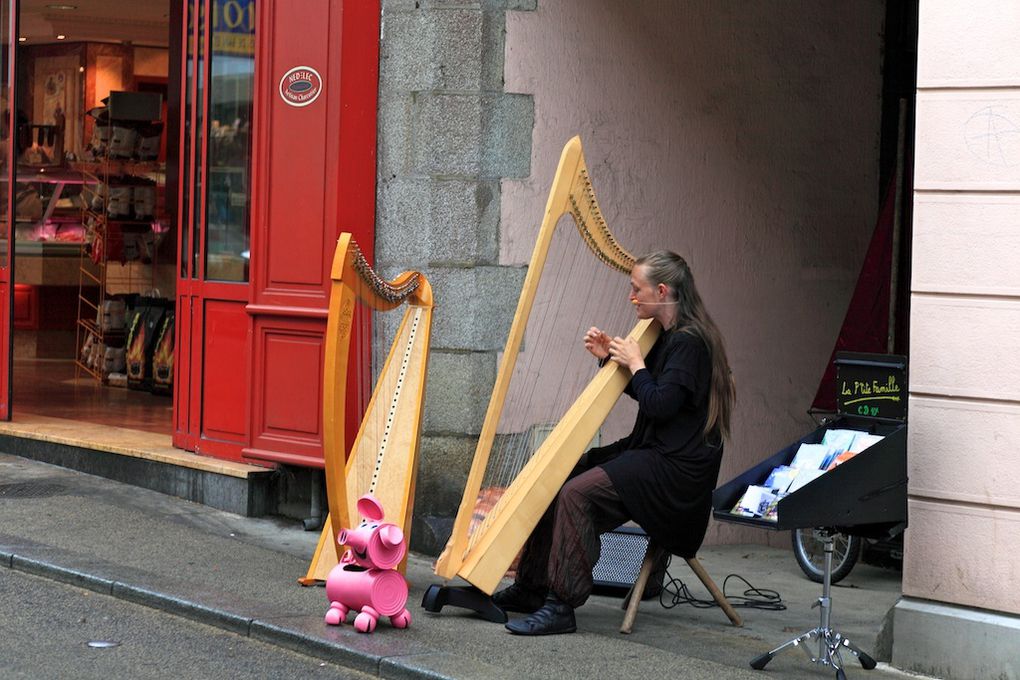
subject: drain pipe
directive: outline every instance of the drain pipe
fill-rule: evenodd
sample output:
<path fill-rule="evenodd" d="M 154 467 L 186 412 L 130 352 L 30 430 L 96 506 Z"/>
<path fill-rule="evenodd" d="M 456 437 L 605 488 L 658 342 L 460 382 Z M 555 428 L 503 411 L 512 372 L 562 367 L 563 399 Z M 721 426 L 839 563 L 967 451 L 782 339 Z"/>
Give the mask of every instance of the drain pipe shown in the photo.
<path fill-rule="evenodd" d="M 322 495 L 321 490 L 322 485 L 318 476 L 313 475 L 311 482 L 310 505 L 310 517 L 302 520 L 303 527 L 305 531 L 315 531 L 320 529 L 323 524 L 323 512 L 321 498 Z"/>

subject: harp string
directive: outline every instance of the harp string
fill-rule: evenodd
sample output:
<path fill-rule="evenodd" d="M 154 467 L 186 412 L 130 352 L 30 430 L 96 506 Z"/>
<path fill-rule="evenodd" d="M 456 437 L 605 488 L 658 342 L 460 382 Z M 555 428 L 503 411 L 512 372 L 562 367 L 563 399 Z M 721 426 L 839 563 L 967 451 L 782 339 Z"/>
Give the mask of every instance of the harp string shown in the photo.
<path fill-rule="evenodd" d="M 381 368 L 387 358 L 371 352 L 371 362 L 362 365 L 363 385 L 374 385 L 375 403 L 370 405 L 371 393 L 367 389 L 364 397 L 366 414 L 362 421 L 357 456 L 348 466 L 348 474 L 355 479 L 356 487 L 367 493 L 376 493 L 380 473 L 387 460 L 394 436 L 394 424 L 398 407 L 403 399 L 407 399 L 403 389 L 403 382 L 409 370 L 422 321 L 420 309 L 412 309 L 404 313 L 408 318 L 408 324 L 403 337 L 397 338 L 381 317 L 387 316 L 376 311 L 371 315 L 374 319 L 370 329 L 366 326 L 366 338 L 374 335 L 377 340 L 375 347 L 394 347 L 393 361 L 397 363 L 395 369 L 384 373 Z"/>
<path fill-rule="evenodd" d="M 561 392 L 553 409 L 541 408 L 512 429 L 523 435 L 502 438 L 505 446 L 507 441 L 517 446 L 512 452 L 513 465 L 509 466 L 504 462 L 509 456 L 497 456 L 494 462 L 495 466 L 502 466 L 503 473 L 494 478 L 500 481 L 485 483 L 477 515 L 479 526 L 469 535 L 469 545 L 473 547 L 475 537 L 483 535 L 489 524 L 489 518 L 498 516 L 505 496 L 501 493 L 516 477 L 531 458 L 538 446 L 594 373 L 596 363 L 581 346 L 581 334 L 593 321 L 605 317 L 606 323 L 598 323 L 611 334 L 623 334 L 632 324 L 633 309 L 620 304 L 617 314 L 607 317 L 604 310 L 595 310 L 591 315 L 579 314 L 573 326 L 570 369 L 576 371 L 571 380 L 563 379 Z M 625 293 L 624 282 L 619 276 L 604 277 L 599 289 L 606 292 L 609 299 L 622 297 Z"/>
<path fill-rule="evenodd" d="M 565 381 L 566 368 L 571 362 L 550 360 L 556 348 L 553 338 L 556 322 L 565 327 L 566 318 L 560 313 L 562 305 L 556 304 L 556 298 L 570 297 L 562 282 L 567 281 L 581 289 L 590 289 L 594 279 L 591 271 L 581 272 L 581 258 L 568 251 L 563 242 L 569 233 L 559 228 L 554 236 L 546 266 L 549 271 L 540 285 L 525 341 L 511 385 L 500 426 L 497 430 L 502 435 L 493 484 L 499 488 L 507 487 L 524 466 L 544 434 L 542 416 L 554 422 L 561 416 L 564 406 L 563 394 L 569 392 L 571 385 Z M 550 385 L 556 391 L 550 392 Z"/>
<path fill-rule="evenodd" d="M 348 474 L 356 480 L 356 487 L 366 493 L 376 493 L 380 478 L 393 437 L 397 411 L 402 399 L 410 398 L 403 393 L 404 382 L 413 361 L 416 345 L 422 341 L 423 314 L 421 308 L 403 306 L 403 315 L 399 311 L 388 313 L 370 309 L 365 305 L 358 305 L 366 321 L 360 325 L 360 343 L 362 358 L 358 365 L 360 391 L 359 396 L 359 412 L 365 414 L 361 422 L 361 433 L 358 439 L 362 444 L 355 460 L 349 464 Z M 393 370 L 383 371 L 391 347 Z M 389 514 L 398 508 L 384 508 Z M 376 402 L 372 403 L 373 385 Z"/>
<path fill-rule="evenodd" d="M 515 367 L 476 505 L 475 525 L 469 533 L 468 548 L 474 547 L 474 538 L 483 534 L 491 518 L 498 515 L 504 491 L 521 472 L 541 443 L 594 373 L 595 361 L 582 346 L 582 335 L 590 325 L 597 325 L 612 334 L 622 334 L 633 325 L 633 308 L 626 304 L 627 280 L 621 274 L 630 270 L 630 259 L 609 232 L 586 174 L 582 171 L 575 180 L 567 210 L 575 224 L 559 226 L 554 233 L 520 356 Z M 613 247 L 607 255 L 596 246 L 596 234 Z"/>
<path fill-rule="evenodd" d="M 384 383 L 377 385 L 376 378 L 379 374 L 378 364 L 374 355 L 375 344 L 372 340 L 373 333 L 377 332 L 378 324 L 383 322 L 381 312 L 371 311 L 364 309 L 364 313 L 369 322 L 363 326 L 363 342 L 366 349 L 364 362 L 361 367 L 362 371 L 361 385 L 375 384 L 378 395 L 386 395 L 391 393 L 390 386 Z M 358 454 L 353 470 L 359 489 L 363 489 L 363 493 L 374 493 L 367 471 L 373 467 L 372 461 L 376 456 L 376 450 L 361 450 Z M 365 404 L 365 410 L 369 412 L 369 417 L 362 421 L 365 431 L 359 439 L 363 442 L 379 442 L 379 407 L 370 410 L 370 395 L 365 391 L 361 396 Z M 360 517 L 352 516 L 351 522 L 360 522 Z"/>
<path fill-rule="evenodd" d="M 557 348 L 552 339 L 557 321 L 564 321 L 557 299 L 567 295 L 564 280 L 581 288 L 590 288 L 593 280 L 591 272 L 580 272 L 579 258 L 568 252 L 563 243 L 568 232 L 557 230 L 550 248 L 550 260 L 553 266 L 539 287 L 536 302 L 537 310 L 533 310 L 517 370 L 503 415 L 503 442 L 511 445 L 510 455 L 501 457 L 508 462 L 500 471 L 499 482 L 504 488 L 513 480 L 526 463 L 542 435 L 542 416 L 555 422 L 562 415 L 563 395 L 570 387 L 564 383 L 564 369 L 569 362 L 552 360 L 552 354 Z"/>
<path fill-rule="evenodd" d="M 372 338 L 373 330 L 381 320 L 382 313 L 371 310 L 366 304 L 358 304 L 358 313 L 362 321 L 359 325 L 359 362 L 357 368 L 357 378 L 359 387 L 358 398 L 358 411 L 362 417 L 358 442 L 376 441 L 378 429 L 378 413 L 369 411 L 371 385 L 375 385 L 374 377 L 377 373 L 374 359 Z M 365 467 L 363 457 L 371 456 L 371 452 L 362 450 L 356 453 L 352 451 L 348 460 L 348 475 L 355 478 L 356 487 L 362 493 L 370 492 L 369 481 L 364 473 Z M 349 521 L 356 522 L 360 521 L 356 515 L 352 515 Z M 386 386 L 378 385 L 381 394 L 386 392 Z M 347 498 L 349 503 L 356 499 Z"/>
<path fill-rule="evenodd" d="M 558 283 L 550 272 L 563 272 L 564 263 L 561 252 L 561 229 L 556 229 L 545 265 L 545 273 L 539 286 L 521 351 L 516 363 L 497 428 L 492 452 L 484 475 L 475 515 L 479 522 L 469 537 L 469 547 L 473 545 L 471 539 L 486 530 L 493 505 L 498 505 L 504 491 L 530 458 L 535 440 L 542 435 L 536 430 L 536 415 L 529 407 L 537 384 L 536 375 L 542 373 L 550 346 L 544 332 L 550 328 L 550 313 L 554 306 L 551 302 L 549 289 Z M 565 263 L 570 266 L 567 280 L 580 284 L 574 272 L 576 260 Z M 560 415 L 553 411 L 546 415 L 554 417 Z"/>
<path fill-rule="evenodd" d="M 356 310 L 363 320 L 358 326 L 360 333 L 360 360 L 357 367 L 359 389 L 359 412 L 365 413 L 371 400 L 372 390 L 386 357 L 381 348 L 389 347 L 394 339 L 392 329 L 386 325 L 399 315 L 384 313 L 360 300 Z M 393 304 L 404 302 L 420 286 L 420 274 L 416 273 L 399 283 L 391 283 L 381 278 L 369 264 L 355 244 L 352 244 L 354 251 L 353 267 L 365 285 L 379 298 Z M 384 416 L 375 415 L 368 424 L 374 433 L 382 432 Z M 372 342 L 373 338 L 381 339 L 381 342 Z"/>
<path fill-rule="evenodd" d="M 356 244 L 352 244 L 354 269 L 364 286 L 373 293 L 374 298 L 370 303 L 359 296 L 355 309 L 354 330 L 357 345 L 356 358 L 351 376 L 355 383 L 354 398 L 358 417 L 356 450 L 348 452 L 346 473 L 360 493 L 376 494 L 387 451 L 390 445 L 395 413 L 402 397 L 401 383 L 408 370 L 422 320 L 420 307 L 412 323 L 410 335 L 400 347 L 394 349 L 394 360 L 398 362 L 399 371 L 383 374 L 383 367 L 395 337 L 402 311 L 406 314 L 408 297 L 418 288 L 420 282 L 418 273 L 399 283 L 386 281 L 370 266 Z M 399 305 L 395 311 L 378 309 L 379 300 Z M 387 514 L 395 513 L 400 509 L 385 507 Z M 359 520 L 353 511 L 350 515 L 352 523 Z M 347 498 L 353 509 L 357 498 Z M 373 393 L 378 401 L 372 404 Z"/>
<path fill-rule="evenodd" d="M 527 333 L 510 384 L 493 445 L 494 453 L 490 458 L 482 486 L 480 502 L 482 529 L 486 527 L 490 514 L 485 512 L 488 505 L 499 501 L 504 491 L 530 458 L 534 439 L 541 435 L 535 429 L 537 416 L 529 407 L 532 403 L 529 398 L 533 394 L 525 387 L 535 388 L 535 374 L 542 374 L 549 347 L 539 331 L 549 326 L 548 284 L 540 286 Z M 550 251 L 557 250 L 554 244 Z M 552 258 L 553 263 L 560 258 Z"/>

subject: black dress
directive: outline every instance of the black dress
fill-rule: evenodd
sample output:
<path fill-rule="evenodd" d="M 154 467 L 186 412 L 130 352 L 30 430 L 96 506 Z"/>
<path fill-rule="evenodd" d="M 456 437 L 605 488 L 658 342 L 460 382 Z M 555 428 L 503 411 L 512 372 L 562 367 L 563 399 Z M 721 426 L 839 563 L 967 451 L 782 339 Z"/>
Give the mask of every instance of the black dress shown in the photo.
<path fill-rule="evenodd" d="M 712 366 L 709 350 L 701 338 L 682 329 L 662 333 L 646 358 L 646 369 L 639 370 L 631 379 L 626 392 L 638 401 L 638 414 L 632 433 L 613 444 L 588 451 L 588 465 L 601 465 L 632 517 L 658 545 L 682 557 L 694 557 L 705 536 L 711 511 L 711 496 L 717 482 L 722 456 L 721 438 L 715 432 L 707 438 L 703 432 L 707 417 Z"/>

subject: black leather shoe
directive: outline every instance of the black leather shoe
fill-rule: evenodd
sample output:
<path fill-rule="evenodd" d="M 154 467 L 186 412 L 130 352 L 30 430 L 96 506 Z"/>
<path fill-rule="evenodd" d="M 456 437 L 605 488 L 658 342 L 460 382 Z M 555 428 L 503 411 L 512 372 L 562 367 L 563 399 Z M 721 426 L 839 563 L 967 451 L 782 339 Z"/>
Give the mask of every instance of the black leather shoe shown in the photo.
<path fill-rule="evenodd" d="M 530 636 L 572 633 L 576 631 L 576 625 L 573 608 L 551 594 L 541 608 L 526 617 L 508 622 L 504 626 L 513 634 Z"/>
<path fill-rule="evenodd" d="M 491 596 L 492 602 L 506 612 L 531 613 L 542 607 L 545 599 L 545 592 L 532 590 L 515 583 Z"/>

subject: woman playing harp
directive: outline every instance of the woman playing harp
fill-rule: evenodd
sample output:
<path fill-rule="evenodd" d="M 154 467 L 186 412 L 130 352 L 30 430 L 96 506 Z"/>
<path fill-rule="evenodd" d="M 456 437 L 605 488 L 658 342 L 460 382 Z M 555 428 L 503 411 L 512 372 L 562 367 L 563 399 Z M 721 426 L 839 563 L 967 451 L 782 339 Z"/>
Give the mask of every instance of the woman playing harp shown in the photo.
<path fill-rule="evenodd" d="M 512 633 L 526 636 L 575 632 L 574 609 L 585 603 L 593 587 L 592 569 L 600 553 L 600 535 L 631 519 L 639 523 L 658 546 L 685 557 L 694 557 L 705 535 L 735 393 L 721 335 L 703 305 L 686 262 L 673 252 L 659 251 L 638 259 L 631 273 L 631 301 L 639 319 L 655 319 L 664 330 L 645 358 L 633 338 L 610 337 L 595 327 L 584 334 L 584 347 L 602 362 L 613 361 L 631 372 L 626 392 L 638 402 L 638 414 L 631 434 L 615 443 L 588 451 L 526 542 L 515 584 L 493 595 L 493 602 L 505 610 L 530 614 L 505 624 Z"/>

